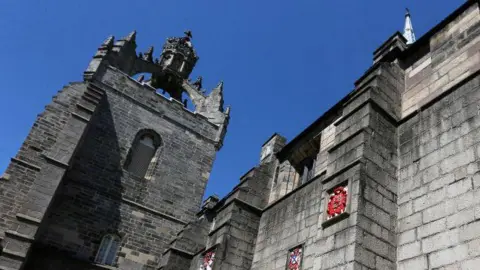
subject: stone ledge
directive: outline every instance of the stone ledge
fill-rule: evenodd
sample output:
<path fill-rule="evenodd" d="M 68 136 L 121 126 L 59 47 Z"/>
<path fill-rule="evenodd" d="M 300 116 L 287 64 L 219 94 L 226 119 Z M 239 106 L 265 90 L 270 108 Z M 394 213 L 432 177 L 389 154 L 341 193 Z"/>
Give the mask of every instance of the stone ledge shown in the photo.
<path fill-rule="evenodd" d="M 85 106 L 80 103 L 77 103 L 76 105 L 78 109 L 82 110 L 88 113 L 93 114 L 94 112 L 95 111 Z"/>
<path fill-rule="evenodd" d="M 93 83 L 89 83 L 87 86 L 87 90 L 88 89 L 97 93 L 101 95 L 104 95 L 105 91 L 100 87 L 97 85 Z"/>
<path fill-rule="evenodd" d="M 11 161 L 22 165 L 37 171 L 40 171 L 41 169 L 42 168 L 38 166 L 23 160 L 16 158 L 11 158 Z"/>
<path fill-rule="evenodd" d="M 35 240 L 34 238 L 24 234 L 21 234 L 15 231 L 9 230 L 8 229 L 5 233 L 5 235 L 8 235 L 13 238 L 16 238 L 30 242 L 33 242 Z"/>
<path fill-rule="evenodd" d="M 94 266 L 105 269 L 113 270 L 117 270 L 119 268 L 112 266 L 97 264 L 93 263 Z"/>
<path fill-rule="evenodd" d="M 96 104 L 97 106 L 99 102 L 91 98 L 84 95 L 82 95 L 81 98 L 86 101 L 91 103 L 96 106 Z"/>
<path fill-rule="evenodd" d="M 0 270 L 17 270 L 19 269 L 9 268 L 11 267 L 0 266 Z"/>
<path fill-rule="evenodd" d="M 45 154 L 42 154 L 42 155 L 48 162 L 56 165 L 65 169 L 68 169 L 70 167 L 69 164 L 67 164 L 54 158 L 50 157 Z"/>
<path fill-rule="evenodd" d="M 220 212 L 231 204 L 233 203 L 237 203 L 241 205 L 242 207 L 247 208 L 257 215 L 261 216 L 263 210 L 240 199 L 236 198 L 232 198 L 232 200 L 231 200 L 217 209 L 217 212 Z M 237 189 L 238 190 L 241 188 Z"/>
<path fill-rule="evenodd" d="M 359 157 L 350 163 L 339 169 L 330 175 L 326 176 L 325 179 L 322 180 L 323 185 L 324 184 L 330 181 L 334 178 L 348 170 L 360 163 L 365 163 L 365 161 L 364 157 Z"/>
<path fill-rule="evenodd" d="M 95 101 L 95 102 L 100 103 L 102 98 L 100 95 L 100 97 L 94 94 L 93 93 L 95 92 L 87 90 L 88 91 L 85 91 L 83 95 L 84 95 L 85 98 L 88 98 Z"/>
<path fill-rule="evenodd" d="M 177 253 L 179 253 L 183 255 L 185 255 L 190 258 L 190 259 L 194 257 L 195 254 L 189 252 L 185 250 L 173 247 L 170 247 L 166 249 L 164 253 L 163 251 L 163 255 L 169 252 L 169 251 L 173 251 Z"/>
<path fill-rule="evenodd" d="M 341 123 L 347 119 L 352 115 L 357 112 L 364 107 L 369 104 L 371 105 L 373 109 L 381 114 L 396 127 L 400 126 L 400 121 L 397 120 L 392 116 L 383 108 L 371 97 L 369 97 L 369 98 L 360 104 L 350 112 L 347 114 L 343 116 L 336 121 L 335 121 L 334 125 L 337 126 Z"/>
<path fill-rule="evenodd" d="M 130 205 L 132 205 L 144 210 L 152 213 L 162 217 L 169 220 L 179 223 L 183 225 L 187 225 L 188 223 L 170 215 L 163 213 L 151 208 L 149 208 L 145 206 L 130 200 L 123 198 L 121 200 L 126 203 Z"/>
<path fill-rule="evenodd" d="M 361 128 L 360 129 L 349 136 L 345 138 L 341 141 L 334 145 L 329 148 L 326 149 L 327 152 L 330 153 L 334 151 L 355 137 L 364 132 L 366 132 L 367 128 L 365 127 Z"/>
<path fill-rule="evenodd" d="M 2 255 L 6 255 L 7 257 L 11 257 L 22 260 L 22 261 L 26 258 L 26 254 L 25 253 L 17 252 L 7 249 L 9 248 L 4 248 L 2 252 Z"/>
<path fill-rule="evenodd" d="M 42 224 L 41 223 L 41 220 L 36 218 L 31 217 L 24 214 L 19 213 L 16 215 L 17 219 L 30 222 L 30 223 L 34 223 L 38 225 Z"/>
<path fill-rule="evenodd" d="M 218 226 L 217 226 L 212 230 L 208 233 L 208 235 L 209 237 L 220 230 L 222 228 L 227 226 L 231 226 L 230 222 L 228 220 L 226 221 Z"/>
<path fill-rule="evenodd" d="M 86 123 L 89 123 L 90 119 L 85 118 L 85 117 L 78 114 L 74 112 L 71 112 L 72 117 L 76 118 Z"/>
<path fill-rule="evenodd" d="M 100 101 L 104 95 L 104 94 L 99 92 L 92 87 L 90 86 L 91 87 L 87 87 L 86 92 L 85 90 L 84 94 L 90 96 L 95 99 L 98 99 Z"/>

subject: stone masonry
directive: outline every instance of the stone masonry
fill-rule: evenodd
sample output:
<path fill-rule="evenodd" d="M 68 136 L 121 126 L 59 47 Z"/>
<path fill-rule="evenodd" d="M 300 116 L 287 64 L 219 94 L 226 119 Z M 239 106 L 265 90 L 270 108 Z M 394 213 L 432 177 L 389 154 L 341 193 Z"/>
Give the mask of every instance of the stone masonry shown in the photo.
<path fill-rule="evenodd" d="M 85 81 L 66 86 L 38 118 L 25 142 L 0 181 L 0 233 L 3 250 L 0 256 L 0 269 L 100 269 L 108 267 L 122 269 L 156 269 L 164 250 L 186 224 L 194 220 L 199 208 L 216 152 L 221 146 L 228 122 L 228 112 L 223 110 L 223 85 L 219 85 L 209 96 L 205 96 L 186 81 L 181 81 L 180 87 L 189 87 L 188 91 L 195 92 L 202 98 L 196 105 L 203 110 L 197 113 L 187 110 L 180 101 L 157 94 L 153 84 L 134 80 L 131 76 L 141 72 L 153 72 L 157 79 L 170 74 L 152 59 L 136 56 L 135 31 L 123 39 L 116 41 L 111 37 L 102 44 L 85 73 Z M 138 134 L 154 134 L 158 145 L 144 178 L 128 172 L 125 164 L 135 147 Z M 121 238 L 114 265 L 98 265 L 94 262 L 102 237 L 107 234 L 115 234 Z"/>
<path fill-rule="evenodd" d="M 480 257 L 479 187 L 480 183 L 480 121 L 480 10 L 478 1 L 468 1 L 453 13 L 414 43 L 407 45 L 406 40 L 399 32 L 395 33 L 374 52 L 373 65 L 356 83 L 353 91 L 287 144 L 277 133 L 263 145 L 260 164 L 251 170 L 229 194 L 207 210 L 199 214 L 200 220 L 210 221 L 210 228 L 198 240 L 205 239 L 202 248 L 190 249 L 183 262 L 191 261 L 190 269 L 279 269 L 327 270 L 354 269 L 416 269 L 479 269 Z M 238 193 L 256 184 L 258 194 L 248 200 L 238 200 Z M 340 199 L 344 202 L 339 214 L 329 214 L 337 205 L 331 201 Z M 172 264 L 165 261 L 160 269 L 175 269 Z M 265 149 L 273 141 L 283 142 L 272 149 Z M 336 197 L 334 190 L 343 190 L 344 197 Z M 270 192 L 261 192 L 265 184 Z M 244 238 L 238 239 L 240 229 Z M 254 226 L 244 227 L 245 222 Z"/>
<path fill-rule="evenodd" d="M 373 53 L 373 64 L 354 84 L 354 90 L 288 143 L 284 137 L 275 133 L 261 147 L 259 164 L 239 178 L 239 183 L 223 199 L 212 196 L 201 202 L 203 194 L 216 153 L 221 147 L 229 120 L 229 108 L 223 109 L 223 82 L 206 95 L 201 87 L 201 81 L 189 82 L 188 77 L 198 58 L 191 44 L 192 35 L 188 30 L 185 37 L 168 39 L 157 62 L 153 59 L 153 48 L 139 56 L 135 51 L 135 32 L 116 42 L 111 37 L 101 45 L 85 73 L 85 81 L 67 85 L 38 118 L 25 142 L 0 181 L 0 234 L 3 251 L 0 255 L 0 269 L 73 269 L 252 270 L 423 270 L 469 270 L 480 269 L 480 50 L 480 1 L 469 0 L 412 45 L 397 31 Z M 138 177 L 126 167 L 142 134 L 154 134 L 155 151 L 144 177 Z M 103 235 L 116 234 L 120 240 L 113 265 L 97 263 Z M 189 111 L 178 98 L 186 92 L 195 106 L 195 112 Z M 149 72 L 151 79 L 134 81 L 132 75 Z M 160 87 L 173 98 L 168 99 L 155 92 Z"/>

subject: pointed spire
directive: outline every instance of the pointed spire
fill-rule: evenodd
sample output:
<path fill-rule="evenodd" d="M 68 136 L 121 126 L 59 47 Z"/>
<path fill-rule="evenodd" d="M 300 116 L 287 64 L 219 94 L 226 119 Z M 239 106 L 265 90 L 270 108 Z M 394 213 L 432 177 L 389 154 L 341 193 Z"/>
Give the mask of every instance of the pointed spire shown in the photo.
<path fill-rule="evenodd" d="M 113 35 L 109 36 L 102 44 L 102 48 L 103 47 L 109 48 L 113 46 L 114 38 L 114 36 Z"/>
<path fill-rule="evenodd" d="M 152 46 L 151 45 L 145 53 L 144 52 L 143 58 L 144 60 L 149 62 L 153 62 L 153 55 L 154 47 Z"/>
<path fill-rule="evenodd" d="M 411 17 L 409 9 L 407 7 L 405 17 L 405 24 L 403 36 L 406 38 L 407 42 L 407 44 L 411 44 L 415 42 L 416 40 L 412 24 L 411 19 Z"/>
<path fill-rule="evenodd" d="M 219 93 L 223 93 L 223 83 L 224 85 L 223 81 L 220 81 L 216 87 L 215 87 L 213 91 L 217 90 Z"/>
<path fill-rule="evenodd" d="M 217 86 L 213 89 L 209 95 L 211 97 L 216 96 L 221 98 L 219 99 L 223 99 L 223 81 L 220 81 Z"/>
<path fill-rule="evenodd" d="M 136 32 L 135 30 L 133 31 L 127 36 L 122 40 L 129 41 L 135 41 L 136 39 Z"/>

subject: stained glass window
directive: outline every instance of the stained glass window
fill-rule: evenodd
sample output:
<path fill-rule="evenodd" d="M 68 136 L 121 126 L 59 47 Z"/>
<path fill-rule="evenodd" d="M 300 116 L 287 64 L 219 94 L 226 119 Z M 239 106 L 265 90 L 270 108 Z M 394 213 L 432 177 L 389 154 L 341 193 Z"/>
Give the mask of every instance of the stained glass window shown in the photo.
<path fill-rule="evenodd" d="M 336 188 L 329 195 L 327 207 L 327 219 L 330 219 L 339 215 L 345 212 L 347 204 L 347 202 L 348 188 L 344 186 L 340 186 Z"/>
<path fill-rule="evenodd" d="M 210 251 L 205 253 L 203 256 L 201 264 L 199 270 L 212 270 L 215 256 L 215 251 L 213 250 Z"/>
<path fill-rule="evenodd" d="M 290 249 L 287 267 L 287 270 L 300 270 L 302 257 L 302 247 L 297 247 L 291 250 Z"/>

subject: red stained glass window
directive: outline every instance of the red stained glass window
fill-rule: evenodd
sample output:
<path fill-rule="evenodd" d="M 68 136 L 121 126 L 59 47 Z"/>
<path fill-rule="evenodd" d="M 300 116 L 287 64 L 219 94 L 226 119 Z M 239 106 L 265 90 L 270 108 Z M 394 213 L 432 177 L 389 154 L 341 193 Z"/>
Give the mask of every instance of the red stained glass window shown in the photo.
<path fill-rule="evenodd" d="M 328 219 L 330 219 L 341 214 L 345 212 L 347 204 L 347 199 L 348 191 L 347 187 L 341 186 L 336 188 L 335 188 L 331 194 L 330 194 L 328 203 L 327 208 L 327 213 Z"/>
<path fill-rule="evenodd" d="M 215 255 L 215 251 L 212 250 L 204 254 L 202 261 L 202 262 L 199 269 L 202 270 L 212 270 L 213 268 L 214 259 Z"/>
<path fill-rule="evenodd" d="M 295 248 L 289 252 L 289 256 L 288 261 L 287 270 L 299 270 L 301 266 L 302 254 L 302 247 L 299 247 Z"/>

